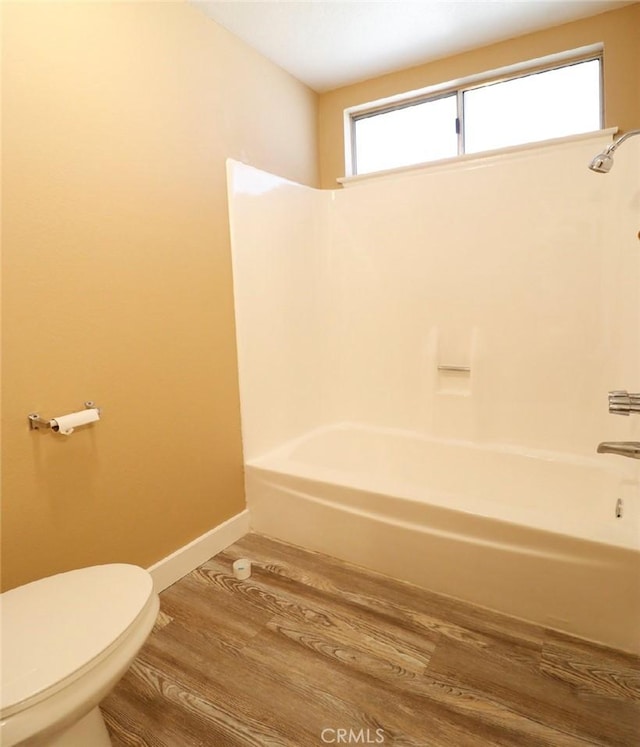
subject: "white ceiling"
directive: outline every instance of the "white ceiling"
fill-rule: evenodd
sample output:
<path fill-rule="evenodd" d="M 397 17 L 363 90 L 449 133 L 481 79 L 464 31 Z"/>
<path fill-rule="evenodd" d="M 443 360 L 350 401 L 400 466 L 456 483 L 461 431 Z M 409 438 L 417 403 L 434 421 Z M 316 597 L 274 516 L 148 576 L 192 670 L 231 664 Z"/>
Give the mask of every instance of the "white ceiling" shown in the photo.
<path fill-rule="evenodd" d="M 190 0 L 213 19 L 317 92 L 324 91 L 536 30 L 604 12 L 628 4 L 634 0 L 416 0 L 409 2 L 404 0 L 371 2 L 366 0 L 263 0 L 256 2 L 241 0 Z"/>

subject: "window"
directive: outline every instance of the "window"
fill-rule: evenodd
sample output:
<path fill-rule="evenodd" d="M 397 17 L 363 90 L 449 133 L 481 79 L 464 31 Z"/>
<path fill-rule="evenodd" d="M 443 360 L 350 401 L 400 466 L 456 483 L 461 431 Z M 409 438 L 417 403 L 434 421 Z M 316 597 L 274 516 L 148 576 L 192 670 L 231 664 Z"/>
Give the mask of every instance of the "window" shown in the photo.
<path fill-rule="evenodd" d="M 465 86 L 430 95 L 424 95 L 384 106 L 359 107 L 349 112 L 352 174 L 363 174 L 445 158 L 597 130 L 602 128 L 601 57 L 597 56 L 554 67 L 504 78 L 470 82 Z"/>
<path fill-rule="evenodd" d="M 455 126 L 457 111 L 456 94 L 425 100 L 407 106 L 360 117 L 354 121 L 357 173 L 366 173 L 449 157 L 457 154 L 457 136 Z"/>

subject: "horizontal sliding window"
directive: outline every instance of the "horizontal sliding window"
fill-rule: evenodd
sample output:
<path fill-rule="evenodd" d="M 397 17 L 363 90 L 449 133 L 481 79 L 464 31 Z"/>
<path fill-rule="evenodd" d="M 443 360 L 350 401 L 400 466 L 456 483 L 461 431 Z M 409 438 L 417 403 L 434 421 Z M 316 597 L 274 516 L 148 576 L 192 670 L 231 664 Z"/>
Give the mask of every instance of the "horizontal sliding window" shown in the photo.
<path fill-rule="evenodd" d="M 596 59 L 549 70 L 475 88 L 463 92 L 464 129 L 464 152 L 471 153 L 593 131 L 601 128 L 600 79 L 600 61 Z"/>
<path fill-rule="evenodd" d="M 455 121 L 457 109 L 456 94 L 437 98 L 359 118 L 354 121 L 356 152 L 356 161 L 359 173 L 368 173 L 457 155 L 457 134 L 450 124 Z"/>
<path fill-rule="evenodd" d="M 363 174 L 437 160 L 467 153 L 473 153 L 598 130 L 602 127 L 601 57 L 595 57 L 558 66 L 461 87 L 436 95 L 395 102 L 393 106 L 361 109 L 350 114 L 351 158 L 352 174 Z"/>

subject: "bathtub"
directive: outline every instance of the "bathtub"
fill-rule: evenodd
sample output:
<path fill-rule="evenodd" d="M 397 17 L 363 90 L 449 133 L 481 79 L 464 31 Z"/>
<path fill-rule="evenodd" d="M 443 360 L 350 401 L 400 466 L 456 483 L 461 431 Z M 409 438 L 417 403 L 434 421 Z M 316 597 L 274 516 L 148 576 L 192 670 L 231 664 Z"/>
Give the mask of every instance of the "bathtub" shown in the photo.
<path fill-rule="evenodd" d="M 421 587 L 618 648 L 640 654 L 640 464 L 611 455 L 580 456 L 432 438 L 404 431 L 341 423 L 314 430 L 246 463 L 244 480 L 253 530 L 334 556 Z M 618 498 L 623 500 L 622 516 L 615 515 Z"/>

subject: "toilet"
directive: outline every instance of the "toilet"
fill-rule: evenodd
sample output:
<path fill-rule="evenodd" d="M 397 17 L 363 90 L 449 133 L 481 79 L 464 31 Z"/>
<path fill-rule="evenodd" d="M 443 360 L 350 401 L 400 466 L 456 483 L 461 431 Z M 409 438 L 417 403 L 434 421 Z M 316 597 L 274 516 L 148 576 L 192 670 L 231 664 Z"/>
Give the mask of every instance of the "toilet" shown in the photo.
<path fill-rule="evenodd" d="M 111 742 L 98 705 L 127 671 L 152 629 L 159 610 L 159 601 L 150 574 L 140 567 L 126 564 L 108 564 L 70 571 L 39 580 L 0 594 L 1 669 L 0 706 L 0 744 L 4 747 L 111 747 Z"/>

